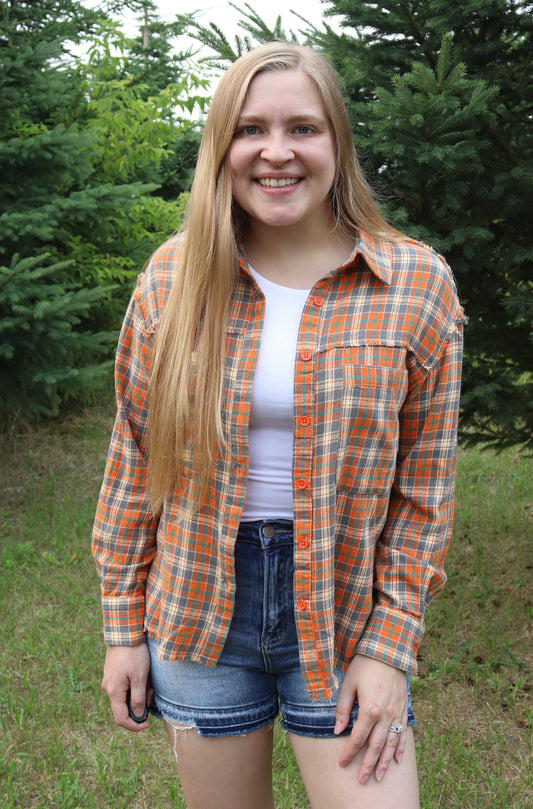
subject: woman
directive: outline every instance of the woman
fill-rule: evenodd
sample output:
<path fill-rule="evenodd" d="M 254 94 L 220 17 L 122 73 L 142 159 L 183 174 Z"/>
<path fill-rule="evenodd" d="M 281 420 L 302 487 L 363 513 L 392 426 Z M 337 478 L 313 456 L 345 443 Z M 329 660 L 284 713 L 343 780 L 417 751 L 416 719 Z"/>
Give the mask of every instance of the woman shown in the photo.
<path fill-rule="evenodd" d="M 107 654 L 103 681 L 117 724 L 135 732 L 146 728 L 145 705 L 165 720 L 189 809 L 272 809 L 272 723 L 280 710 L 313 808 L 418 807 L 418 788 L 407 672 L 414 672 L 426 605 L 445 583 L 442 565 L 451 530 L 463 315 L 448 266 L 429 248 L 404 237 L 382 220 L 354 155 L 349 121 L 334 72 L 320 54 L 293 44 L 271 43 L 246 54 L 230 67 L 217 88 L 205 128 L 184 232 L 160 247 L 138 282 L 123 327 L 117 355 L 117 417 L 95 522 L 93 548 L 102 587 Z"/>

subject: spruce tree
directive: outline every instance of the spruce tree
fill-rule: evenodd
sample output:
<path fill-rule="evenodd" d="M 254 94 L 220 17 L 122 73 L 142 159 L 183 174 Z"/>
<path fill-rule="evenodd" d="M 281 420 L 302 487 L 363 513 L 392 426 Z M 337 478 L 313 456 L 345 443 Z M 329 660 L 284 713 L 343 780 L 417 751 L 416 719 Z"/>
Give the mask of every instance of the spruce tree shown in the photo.
<path fill-rule="evenodd" d="M 0 417 L 16 413 L 30 420 L 36 417 L 57 415 L 61 404 L 68 400 L 82 399 L 102 374 L 110 370 L 111 361 L 98 360 L 107 349 L 111 335 L 101 332 L 94 333 L 80 326 L 94 306 L 101 302 L 104 292 L 101 288 L 81 289 L 65 283 L 65 262 L 49 264 L 47 254 L 38 257 L 22 259 L 17 255 L 13 256 L 10 266 L 0 266 Z"/>
<path fill-rule="evenodd" d="M 174 85 L 180 77 L 184 77 L 184 65 L 189 63 L 196 49 L 191 44 L 184 52 L 182 36 L 186 31 L 189 17 L 176 14 L 174 19 L 163 21 L 159 14 L 158 4 L 152 0 L 140 0 L 133 5 L 137 13 L 138 35 L 130 41 L 128 51 L 127 71 L 131 81 L 142 89 L 143 98 L 159 93 Z M 194 76 L 189 68 L 186 74 L 191 83 L 180 97 L 188 103 L 187 117 L 181 118 L 179 126 L 175 126 L 165 154 L 158 165 L 157 178 L 151 178 L 158 183 L 157 195 L 166 200 L 172 200 L 190 188 L 201 138 L 202 127 L 191 116 L 195 107 L 197 112 L 205 110 L 210 77 L 204 69 L 201 76 Z"/>
<path fill-rule="evenodd" d="M 178 226 L 183 212 L 183 200 L 166 201 L 152 194 L 160 183 L 158 167 L 177 131 L 175 106 L 195 103 L 196 95 L 188 90 L 197 83 L 187 75 L 175 76 L 173 86 L 160 87 L 154 97 L 144 83 L 133 57 L 120 57 L 128 42 L 111 20 L 73 0 L 44 0 L 36 2 L 10 0 L 3 4 L 0 26 L 1 59 L 0 86 L 0 261 L 3 266 L 0 299 L 2 326 L 0 412 L 4 415 L 15 407 L 29 416 L 56 412 L 62 400 L 81 397 L 83 388 L 90 391 L 101 377 L 113 349 L 110 331 L 120 324 L 135 278 L 154 248 Z M 18 340 L 12 326 L 16 323 L 21 336 Z M 83 56 L 77 48 L 85 37 Z"/>
<path fill-rule="evenodd" d="M 110 336 L 103 334 L 91 339 L 79 326 L 80 318 L 88 315 L 97 298 L 101 303 L 101 290 L 79 297 L 69 280 L 70 263 L 63 262 L 65 242 L 80 223 L 89 220 L 94 224 L 103 213 L 117 206 L 112 187 L 91 188 L 88 180 L 91 174 L 90 139 L 72 119 L 69 111 L 77 91 L 73 75 L 61 65 L 62 56 L 97 25 L 98 15 L 69 0 L 43 0 L 39 2 L 3 2 L 0 30 L 1 61 L 0 84 L 0 254 L 1 273 L 0 294 L 1 337 L 0 366 L 1 379 L 0 410 L 2 416 L 15 410 L 29 417 L 57 412 L 58 404 L 69 396 L 78 397 L 83 386 L 95 385 L 101 375 L 101 357 Z"/>
<path fill-rule="evenodd" d="M 308 24 L 302 31 L 307 42 L 323 49 L 337 67 L 344 83 L 353 129 L 355 146 L 391 220 L 410 235 L 427 241 L 443 252 L 457 276 L 459 291 L 468 315 L 461 422 L 464 441 L 484 441 L 500 448 L 517 443 L 533 448 L 533 245 L 529 220 L 533 204 L 533 86 L 531 81 L 532 19 L 533 3 L 522 0 L 387 0 L 379 4 L 362 0 L 325 0 L 326 22 L 319 30 Z M 216 51 L 215 60 L 232 58 L 228 40 L 213 28 L 195 27 L 196 36 Z M 243 12 L 241 27 L 257 41 L 236 40 L 241 49 L 273 37 L 264 24 L 259 25 L 248 7 Z M 342 30 L 327 25 L 327 15 L 334 15 Z"/>
<path fill-rule="evenodd" d="M 341 15 L 342 35 L 330 29 L 314 38 L 334 59 L 349 92 L 355 142 L 375 182 L 382 188 L 392 218 L 412 235 L 425 239 L 443 251 L 453 268 L 470 321 L 467 328 L 462 410 L 463 437 L 468 441 L 483 440 L 500 447 L 515 443 L 533 445 L 533 246 L 525 212 L 533 208 L 533 151 L 531 63 L 533 3 L 517 0 L 428 0 L 374 3 L 357 0 L 328 1 L 328 12 Z"/>

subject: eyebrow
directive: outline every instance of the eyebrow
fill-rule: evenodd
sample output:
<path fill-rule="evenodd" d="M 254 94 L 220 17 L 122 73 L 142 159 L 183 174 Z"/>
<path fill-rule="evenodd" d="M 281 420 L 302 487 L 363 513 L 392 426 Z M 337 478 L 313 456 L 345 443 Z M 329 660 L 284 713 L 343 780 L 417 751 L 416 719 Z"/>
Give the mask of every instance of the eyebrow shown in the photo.
<path fill-rule="evenodd" d="M 327 117 L 310 112 L 303 112 L 289 116 L 286 122 L 290 125 L 310 122 L 327 127 L 328 123 Z M 256 114 L 252 113 L 244 113 L 239 116 L 238 121 L 239 125 L 258 122 L 262 123 L 266 120 L 264 115 L 261 113 Z"/>

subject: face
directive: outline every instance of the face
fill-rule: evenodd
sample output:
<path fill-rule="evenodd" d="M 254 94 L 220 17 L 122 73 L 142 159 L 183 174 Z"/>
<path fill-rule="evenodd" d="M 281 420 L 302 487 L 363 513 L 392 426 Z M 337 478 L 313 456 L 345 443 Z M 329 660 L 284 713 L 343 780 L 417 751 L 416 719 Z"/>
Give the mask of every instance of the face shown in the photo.
<path fill-rule="evenodd" d="M 237 129 L 228 154 L 234 199 L 248 215 L 250 228 L 299 228 L 320 239 L 331 224 L 331 213 L 328 194 L 335 176 L 335 141 L 333 131 L 319 92 L 310 78 L 300 70 L 284 70 L 259 73 L 251 82 L 238 122 Z"/>

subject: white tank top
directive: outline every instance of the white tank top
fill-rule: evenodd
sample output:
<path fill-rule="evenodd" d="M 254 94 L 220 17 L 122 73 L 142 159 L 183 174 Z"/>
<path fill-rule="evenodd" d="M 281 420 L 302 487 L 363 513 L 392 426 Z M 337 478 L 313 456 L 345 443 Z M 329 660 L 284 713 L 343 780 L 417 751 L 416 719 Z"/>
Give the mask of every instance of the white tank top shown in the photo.
<path fill-rule="evenodd" d="M 260 348 L 252 392 L 250 421 L 248 434 L 249 446 L 249 471 L 242 520 L 248 521 L 266 518 L 278 518 L 293 519 L 292 482 L 293 435 L 294 423 L 294 368 L 301 315 L 311 291 L 280 286 L 266 279 L 250 268 L 251 273 L 265 296 L 265 316 Z"/>

